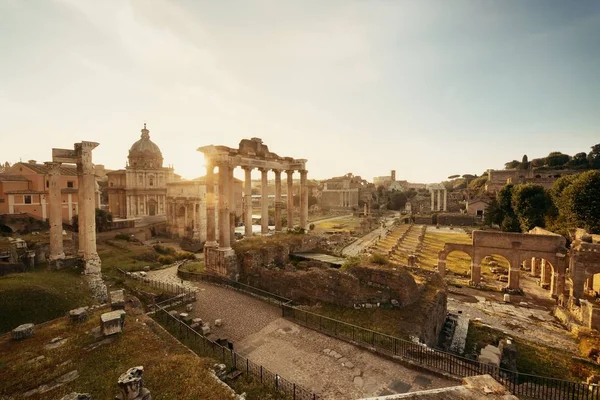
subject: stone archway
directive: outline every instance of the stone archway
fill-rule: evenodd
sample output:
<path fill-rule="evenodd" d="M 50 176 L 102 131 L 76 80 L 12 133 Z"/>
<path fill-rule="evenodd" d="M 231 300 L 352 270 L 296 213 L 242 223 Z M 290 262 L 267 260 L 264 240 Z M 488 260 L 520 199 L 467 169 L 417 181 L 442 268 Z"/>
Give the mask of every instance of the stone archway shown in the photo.
<path fill-rule="evenodd" d="M 473 260 L 473 246 L 469 244 L 446 243 L 443 248 L 438 254 L 438 272 L 443 276 L 445 275 L 447 260 L 448 255 L 453 252 L 458 251 L 465 253 Z"/>

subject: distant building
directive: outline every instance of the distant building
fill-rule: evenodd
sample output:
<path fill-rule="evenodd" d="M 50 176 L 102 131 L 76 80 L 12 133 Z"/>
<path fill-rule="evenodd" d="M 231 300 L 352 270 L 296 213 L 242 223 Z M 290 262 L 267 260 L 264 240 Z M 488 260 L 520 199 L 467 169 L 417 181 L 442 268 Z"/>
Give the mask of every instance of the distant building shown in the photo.
<path fill-rule="evenodd" d="M 0 173 L 0 214 L 15 214 L 26 213 L 40 220 L 47 220 L 49 212 L 48 196 L 49 180 L 49 168 L 44 164 L 38 164 L 34 159 L 26 163 L 19 162 L 10 167 L 6 168 L 4 172 Z M 64 164 L 60 168 L 60 182 L 62 202 L 62 220 L 67 223 L 72 222 L 72 217 L 78 214 L 78 179 L 76 166 Z M 96 208 L 100 205 L 98 186 L 96 183 L 97 201 Z"/>
<path fill-rule="evenodd" d="M 491 193 L 495 193 L 506 185 L 509 184 L 520 184 L 529 183 L 541 185 L 546 189 L 550 189 L 555 181 L 562 176 L 577 174 L 583 172 L 580 170 L 552 170 L 534 169 L 530 168 L 525 170 L 519 169 L 496 170 L 488 169 L 488 179 L 485 185 L 486 192 Z"/>
<path fill-rule="evenodd" d="M 358 176 L 349 173 L 343 176 L 332 178 L 321 182 L 321 187 L 319 199 L 319 204 L 321 208 L 340 209 L 358 209 L 360 200 L 365 201 L 364 197 L 361 197 L 361 192 L 366 189 L 369 199 L 371 191 L 368 188 L 370 183 Z"/>
<path fill-rule="evenodd" d="M 141 136 L 130 148 L 126 168 L 107 173 L 108 179 L 108 197 L 109 209 L 115 217 L 128 218 L 134 218 L 159 215 L 166 215 L 167 211 L 166 201 L 167 193 L 167 183 L 178 180 L 172 167 L 163 167 L 163 158 L 160 148 L 150 140 L 149 131 L 144 123 Z"/>
<path fill-rule="evenodd" d="M 206 177 L 201 177 L 193 180 L 181 180 L 167 183 L 167 217 L 168 229 L 171 235 L 181 238 L 193 239 L 205 242 L 207 238 L 207 195 Z M 242 181 L 234 178 L 234 191 L 235 213 L 236 217 L 241 217 L 243 212 L 242 195 Z M 218 202 L 219 192 L 218 188 L 219 174 L 215 172 L 214 177 L 215 209 L 215 225 L 216 235 L 218 236 L 219 223 Z"/>
<path fill-rule="evenodd" d="M 470 216 L 478 217 L 479 218 L 483 218 L 485 214 L 485 208 L 489 205 L 489 201 L 485 199 L 474 199 L 476 200 L 466 201 L 466 214 Z"/>

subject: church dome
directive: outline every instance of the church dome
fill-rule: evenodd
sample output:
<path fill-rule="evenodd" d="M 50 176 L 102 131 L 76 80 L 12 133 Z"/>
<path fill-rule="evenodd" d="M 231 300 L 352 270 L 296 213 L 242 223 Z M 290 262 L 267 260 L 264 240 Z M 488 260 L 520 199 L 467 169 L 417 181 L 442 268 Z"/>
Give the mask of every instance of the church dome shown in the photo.
<path fill-rule="evenodd" d="M 162 154 L 159 147 L 155 143 L 150 140 L 149 132 L 144 122 L 144 128 L 140 131 L 142 132 L 141 139 L 135 142 L 131 147 L 129 151 L 129 166 L 140 168 L 161 168 L 163 160 Z"/>

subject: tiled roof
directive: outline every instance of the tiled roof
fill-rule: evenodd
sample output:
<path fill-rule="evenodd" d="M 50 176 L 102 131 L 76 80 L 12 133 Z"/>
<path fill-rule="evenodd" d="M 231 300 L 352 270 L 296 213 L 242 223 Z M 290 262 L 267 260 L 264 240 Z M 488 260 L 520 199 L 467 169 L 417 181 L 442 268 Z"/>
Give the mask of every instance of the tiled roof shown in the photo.
<path fill-rule="evenodd" d="M 6 194 L 42 194 L 47 193 L 43 191 L 39 191 L 28 189 L 24 189 L 26 190 L 19 190 L 9 191 L 5 191 Z"/>
<path fill-rule="evenodd" d="M 17 163 L 10 169 L 15 171 L 17 166 L 22 166 L 30 169 L 36 173 L 44 175 L 48 173 L 49 169 L 45 164 L 29 163 Z M 78 175 L 77 174 L 77 169 L 75 166 L 67 165 L 60 165 L 60 175 L 74 176 Z"/>
<path fill-rule="evenodd" d="M 0 181 L 28 181 L 28 179 L 26 177 L 18 175 L 6 174 L 1 173 L 0 176 Z"/>

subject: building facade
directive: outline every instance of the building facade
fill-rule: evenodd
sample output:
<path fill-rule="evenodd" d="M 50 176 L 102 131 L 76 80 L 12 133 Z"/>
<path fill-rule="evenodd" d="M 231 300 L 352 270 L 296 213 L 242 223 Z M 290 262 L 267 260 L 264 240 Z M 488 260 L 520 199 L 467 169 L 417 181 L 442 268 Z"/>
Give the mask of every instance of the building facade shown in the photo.
<path fill-rule="evenodd" d="M 144 123 L 141 136 L 130 148 L 126 168 L 108 173 L 108 196 L 109 208 L 113 215 L 122 218 L 135 218 L 167 214 L 167 183 L 177 180 L 172 167 L 163 167 L 163 158 L 160 148 L 150 140 L 149 131 Z"/>
<path fill-rule="evenodd" d="M 26 163 L 22 162 L 16 163 L 0 174 L 0 214 L 16 214 L 27 213 L 39 220 L 49 220 L 49 201 L 50 167 L 45 164 L 39 164 L 34 159 Z M 76 167 L 64 164 L 59 167 L 60 173 L 59 182 L 61 197 L 62 222 L 70 224 L 74 215 L 78 215 L 78 193 L 79 181 Z M 96 209 L 100 206 L 98 186 L 96 182 Z"/>

